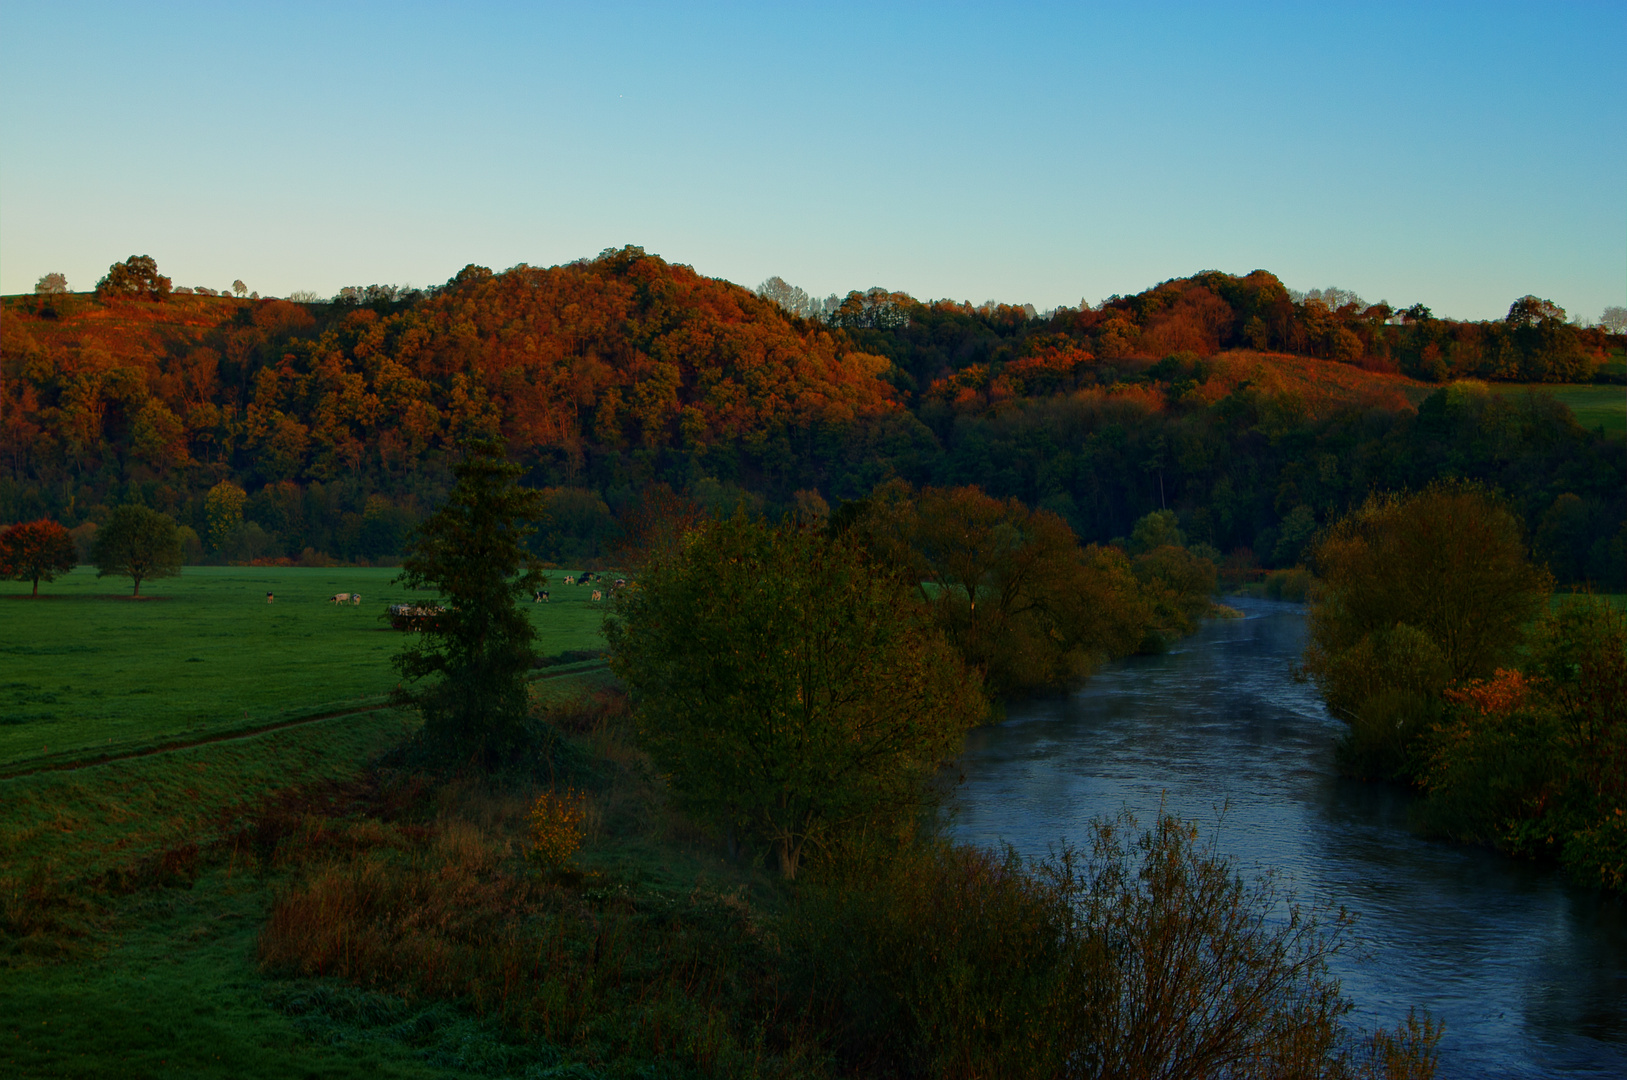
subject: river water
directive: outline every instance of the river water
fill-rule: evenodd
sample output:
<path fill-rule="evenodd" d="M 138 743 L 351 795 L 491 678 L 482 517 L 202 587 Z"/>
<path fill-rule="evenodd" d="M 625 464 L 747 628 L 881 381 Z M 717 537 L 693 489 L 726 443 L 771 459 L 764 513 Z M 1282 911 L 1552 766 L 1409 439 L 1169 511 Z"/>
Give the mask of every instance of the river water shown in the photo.
<path fill-rule="evenodd" d="M 1439 1077 L 1627 1076 L 1627 905 L 1569 885 L 1555 869 L 1514 862 L 1489 851 L 1421 839 L 1407 829 L 1408 796 L 1399 790 L 1341 779 L 1334 763 L 1334 743 L 1343 726 L 1328 714 L 1314 688 L 1290 677 L 1307 634 L 1302 607 L 1239 599 L 1245 619 L 1212 621 L 1170 654 L 1116 662 L 1073 695 L 1014 704 L 1004 723 L 974 731 L 959 765 L 964 778 L 954 802 L 951 835 L 976 844 L 1008 842 L 1024 855 L 1042 856 L 1059 840 L 1087 841 L 1089 820 L 1129 808 L 1147 825 L 1161 806 L 1201 825 L 1247 877 L 1257 868 L 1279 870 L 1303 900 L 1343 905 L 1357 917 L 1350 948 L 1331 964 L 1356 1008 L 1352 1022 L 1393 1024 L 1416 1004 L 1446 1022 Z"/>

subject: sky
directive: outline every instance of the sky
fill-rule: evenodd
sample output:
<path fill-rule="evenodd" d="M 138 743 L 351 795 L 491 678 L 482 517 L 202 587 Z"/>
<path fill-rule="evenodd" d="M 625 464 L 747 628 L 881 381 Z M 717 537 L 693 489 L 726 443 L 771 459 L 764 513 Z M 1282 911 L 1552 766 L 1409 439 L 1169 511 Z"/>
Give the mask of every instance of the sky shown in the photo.
<path fill-rule="evenodd" d="M 148 253 L 177 285 L 229 286 L 236 278 L 266 296 L 374 283 L 437 285 L 465 266 L 555 265 L 627 244 L 750 287 L 776 274 L 818 296 L 879 285 L 923 298 L 1078 306 L 1204 270 L 1270 270 L 1294 289 L 1332 286 L 1457 318 L 1501 318 L 1515 298 L 1534 293 L 1585 319 L 1627 300 L 1627 3 L 1475 4 L 608 4 L 484 3 L 49 4 L 3 0 L 0 20 L 0 293 L 28 292 L 44 272 L 65 272 L 73 289 L 89 290 L 112 262 Z"/>

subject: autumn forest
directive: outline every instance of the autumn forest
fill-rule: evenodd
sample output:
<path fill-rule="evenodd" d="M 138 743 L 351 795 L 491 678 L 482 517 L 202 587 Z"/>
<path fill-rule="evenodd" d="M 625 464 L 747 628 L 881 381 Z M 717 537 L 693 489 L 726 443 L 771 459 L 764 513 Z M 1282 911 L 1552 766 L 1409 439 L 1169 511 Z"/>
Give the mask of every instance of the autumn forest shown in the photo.
<path fill-rule="evenodd" d="M 1441 477 L 1479 480 L 1503 492 L 1559 581 L 1620 591 L 1627 559 L 1627 446 L 1618 435 L 1581 426 L 1563 404 L 1517 384 L 1623 382 L 1627 336 L 1570 322 L 1561 308 L 1532 296 L 1516 299 L 1504 321 L 1458 322 L 1329 289 L 1295 294 L 1270 273 L 1205 272 L 1079 309 L 921 300 L 879 288 L 818 301 L 775 277 L 754 292 L 627 246 L 556 268 L 464 269 L 439 288 L 353 287 L 330 299 L 269 300 L 172 287 L 149 258 L 116 265 L 94 295 L 43 281 L 35 295 L 5 298 L 0 385 L 0 520 L 58 519 L 83 538 L 118 504 L 142 502 L 181 521 L 193 560 L 273 563 L 388 562 L 449 487 L 449 448 L 468 435 L 498 435 L 548 499 L 539 555 L 572 566 L 607 557 L 641 496 L 660 484 L 712 509 L 737 504 L 774 514 L 814 500 L 834 508 L 895 477 L 917 485 L 971 485 L 1059 513 L 1084 541 L 1122 540 L 1147 512 L 1173 509 L 1187 538 L 1241 571 L 1296 564 L 1314 535 L 1373 490 L 1418 489 Z M 211 523 L 207 495 L 223 483 L 242 491 L 241 514 Z"/>

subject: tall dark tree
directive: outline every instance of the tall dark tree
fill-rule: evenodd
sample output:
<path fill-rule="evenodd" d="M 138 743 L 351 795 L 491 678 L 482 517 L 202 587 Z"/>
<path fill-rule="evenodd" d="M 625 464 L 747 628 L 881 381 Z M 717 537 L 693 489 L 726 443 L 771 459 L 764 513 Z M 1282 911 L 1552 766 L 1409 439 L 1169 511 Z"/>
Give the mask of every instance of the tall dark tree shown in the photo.
<path fill-rule="evenodd" d="M 454 468 L 455 484 L 445 505 L 425 520 L 411 537 L 398 584 L 439 592 L 445 610 L 423 622 L 423 631 L 393 661 L 399 672 L 418 685 L 400 696 L 421 710 L 425 723 L 425 739 L 435 751 L 491 766 L 509 761 L 526 748 L 529 739 L 526 674 L 532 663 L 533 626 L 516 601 L 547 583 L 525 543 L 543 509 L 541 494 L 518 485 L 521 468 L 506 461 L 501 444 L 472 440 L 463 445 L 464 457 Z"/>
<path fill-rule="evenodd" d="M 134 584 L 133 595 L 138 597 L 142 580 L 178 575 L 183 556 L 177 525 L 170 517 L 139 504 L 117 507 L 97 532 L 92 560 L 98 568 L 98 576 L 130 576 Z"/>

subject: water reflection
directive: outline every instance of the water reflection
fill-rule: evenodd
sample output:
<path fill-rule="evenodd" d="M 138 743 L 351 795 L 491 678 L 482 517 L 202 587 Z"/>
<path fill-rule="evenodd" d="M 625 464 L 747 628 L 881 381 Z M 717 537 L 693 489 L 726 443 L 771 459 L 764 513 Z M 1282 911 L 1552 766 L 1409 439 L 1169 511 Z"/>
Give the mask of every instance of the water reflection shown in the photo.
<path fill-rule="evenodd" d="M 1305 898 L 1344 906 L 1358 915 L 1352 950 L 1333 965 L 1364 1023 L 1390 1022 L 1422 1004 L 1447 1022 L 1441 1076 L 1627 1076 L 1627 923 L 1621 903 L 1569 886 L 1552 869 L 1515 863 L 1485 851 L 1422 840 L 1408 831 L 1406 794 L 1337 777 L 1332 746 L 1340 730 L 1310 687 L 1290 678 L 1306 635 L 1302 610 L 1290 605 L 1243 600 L 1244 620 L 1216 621 L 1167 656 L 1126 660 L 1102 673 L 1078 694 L 1013 705 L 1004 724 L 974 732 L 959 766 L 964 777 L 951 830 L 959 839 L 982 844 L 1009 842 L 1026 855 L 1042 855 L 1059 839 L 1083 840 L 1088 820 L 1128 807 L 1148 821 L 1162 801 L 1172 811 L 1217 828 L 1220 847 L 1242 868 L 1279 868 Z"/>

